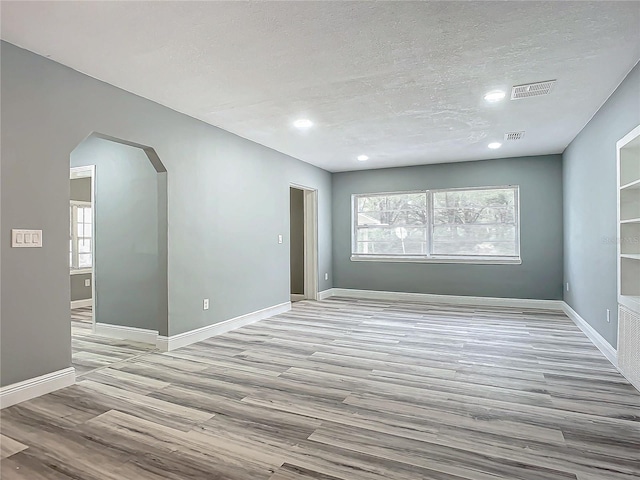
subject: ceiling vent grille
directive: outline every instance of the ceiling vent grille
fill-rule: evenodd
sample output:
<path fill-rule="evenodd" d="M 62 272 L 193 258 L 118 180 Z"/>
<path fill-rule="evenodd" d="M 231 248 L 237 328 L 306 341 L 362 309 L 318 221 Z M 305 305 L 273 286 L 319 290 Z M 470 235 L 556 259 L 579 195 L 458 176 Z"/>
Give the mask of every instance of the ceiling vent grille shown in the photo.
<path fill-rule="evenodd" d="M 544 95 L 548 95 L 551 91 L 557 80 L 550 80 L 548 81 L 527 84 L 514 86 L 512 89 L 511 100 L 527 98 Z"/>
<path fill-rule="evenodd" d="M 519 140 L 523 138 L 525 133 L 524 131 L 521 131 L 517 132 L 511 132 L 505 133 L 504 138 L 505 141 L 512 141 Z"/>

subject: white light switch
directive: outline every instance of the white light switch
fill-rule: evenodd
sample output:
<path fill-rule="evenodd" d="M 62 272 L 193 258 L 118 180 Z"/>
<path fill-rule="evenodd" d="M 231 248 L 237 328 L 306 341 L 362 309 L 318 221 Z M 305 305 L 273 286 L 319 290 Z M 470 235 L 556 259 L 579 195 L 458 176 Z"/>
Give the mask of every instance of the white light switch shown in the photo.
<path fill-rule="evenodd" d="M 23 247 L 37 248 L 42 247 L 42 230 L 34 230 L 16 229 L 12 229 L 12 247 Z"/>
<path fill-rule="evenodd" d="M 279 234 L 278 237 L 278 243 L 281 244 L 283 243 L 283 235 Z"/>
<path fill-rule="evenodd" d="M 85 279 L 84 283 L 85 287 L 90 287 L 91 285 L 91 280 L 89 279 Z"/>

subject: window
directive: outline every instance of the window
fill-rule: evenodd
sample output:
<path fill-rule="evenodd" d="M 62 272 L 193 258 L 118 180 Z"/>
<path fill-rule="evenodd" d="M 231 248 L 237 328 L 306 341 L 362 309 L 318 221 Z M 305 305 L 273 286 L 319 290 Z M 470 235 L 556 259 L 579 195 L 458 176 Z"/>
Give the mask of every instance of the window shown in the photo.
<path fill-rule="evenodd" d="M 87 269 L 92 267 L 92 226 L 92 212 L 91 203 L 87 202 L 71 201 L 70 208 L 70 266 L 72 270 L 83 269 Z"/>
<path fill-rule="evenodd" d="M 473 188 L 353 195 L 353 227 L 352 260 L 494 263 L 520 263 L 518 206 L 519 190 L 517 186 Z"/>

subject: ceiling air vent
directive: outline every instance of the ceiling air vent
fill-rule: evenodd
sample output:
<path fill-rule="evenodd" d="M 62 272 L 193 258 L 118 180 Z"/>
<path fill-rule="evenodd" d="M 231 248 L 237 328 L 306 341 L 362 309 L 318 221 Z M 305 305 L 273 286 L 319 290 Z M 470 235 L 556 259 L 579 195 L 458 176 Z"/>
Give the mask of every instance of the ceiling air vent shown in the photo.
<path fill-rule="evenodd" d="M 505 141 L 510 141 L 519 140 L 523 138 L 525 133 L 524 131 L 521 131 L 517 132 L 511 132 L 505 133 L 504 138 Z"/>
<path fill-rule="evenodd" d="M 527 98 L 549 94 L 556 82 L 556 80 L 551 80 L 547 81 L 528 84 L 514 86 L 512 89 L 511 100 Z"/>

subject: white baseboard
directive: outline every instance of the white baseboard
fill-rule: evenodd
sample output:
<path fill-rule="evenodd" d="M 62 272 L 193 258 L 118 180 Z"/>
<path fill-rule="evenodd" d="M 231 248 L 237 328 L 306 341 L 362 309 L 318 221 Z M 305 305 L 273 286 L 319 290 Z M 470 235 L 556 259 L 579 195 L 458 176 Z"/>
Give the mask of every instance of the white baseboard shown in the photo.
<path fill-rule="evenodd" d="M 403 300 L 450 304 L 467 305 L 502 306 L 521 308 L 527 308 L 547 310 L 562 311 L 562 306 L 564 302 L 556 300 L 520 299 L 506 298 L 461 296 L 398 292 L 333 288 L 319 293 L 319 299 L 325 299 L 334 296 L 339 296 L 351 298 L 387 300 Z"/>
<path fill-rule="evenodd" d="M 276 305 L 211 325 L 168 337 L 159 335 L 156 344 L 157 348 L 161 351 L 171 351 L 212 337 L 264 319 L 291 310 L 291 302 L 287 302 Z"/>
<path fill-rule="evenodd" d="M 23 402 L 74 384 L 76 378 L 75 369 L 71 367 L 63 369 L 0 388 L 0 409 L 2 409 Z"/>
<path fill-rule="evenodd" d="M 318 300 L 323 300 L 333 296 L 333 290 L 335 290 L 331 288 L 320 292 L 318 292 Z"/>
<path fill-rule="evenodd" d="M 290 298 L 291 302 L 301 301 L 306 299 L 305 295 L 303 294 L 290 294 Z"/>
<path fill-rule="evenodd" d="M 71 309 L 77 308 L 90 307 L 94 304 L 92 298 L 88 298 L 90 299 L 77 300 L 73 301 L 70 302 Z"/>
<path fill-rule="evenodd" d="M 603 354 L 617 369 L 617 350 L 608 342 L 570 306 L 565 302 L 563 302 L 563 310 L 565 313 Z"/>
<path fill-rule="evenodd" d="M 144 343 L 155 345 L 158 337 L 158 331 L 125 326 L 114 325 L 102 323 L 95 323 L 94 328 L 94 333 L 98 335 Z"/>

